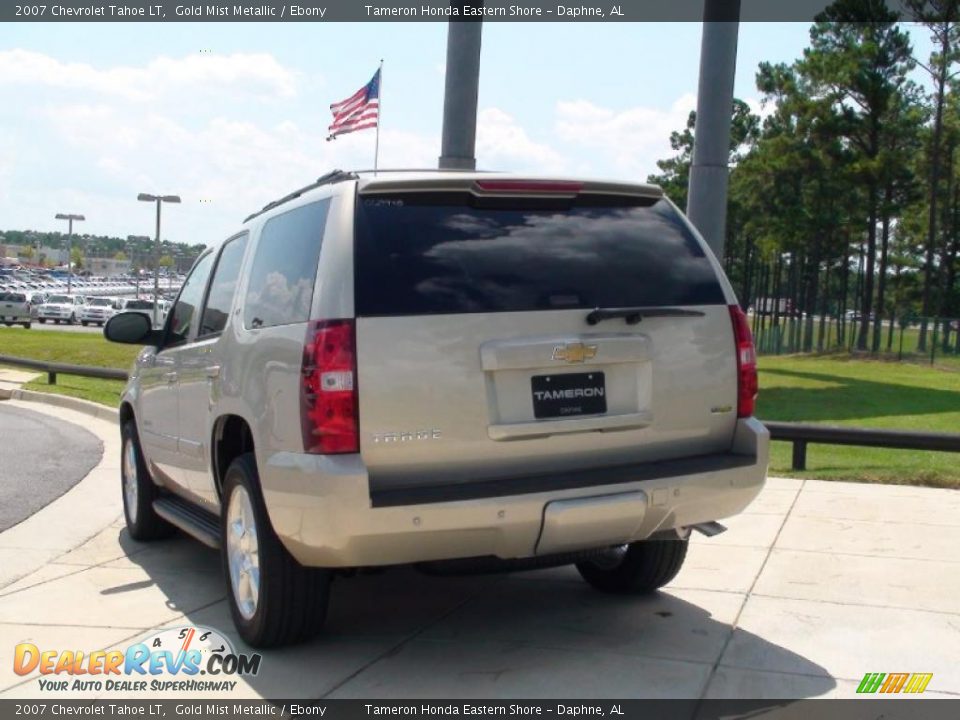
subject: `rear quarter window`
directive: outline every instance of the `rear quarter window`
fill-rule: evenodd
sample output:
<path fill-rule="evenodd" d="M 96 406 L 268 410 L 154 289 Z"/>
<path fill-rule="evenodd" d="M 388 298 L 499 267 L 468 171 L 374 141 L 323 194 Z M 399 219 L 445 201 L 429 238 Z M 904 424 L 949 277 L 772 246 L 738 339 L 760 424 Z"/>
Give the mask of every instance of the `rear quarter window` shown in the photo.
<path fill-rule="evenodd" d="M 666 201 L 586 198 L 561 208 L 515 200 L 492 207 L 478 207 L 469 196 L 451 193 L 422 194 L 358 197 L 355 248 L 355 302 L 358 316 L 387 316 L 485 312 L 507 312 L 637 306 L 650 307 L 725 304 L 725 298 L 713 266 L 676 210 Z"/>
<path fill-rule="evenodd" d="M 323 236 L 331 200 L 324 200 L 302 206 L 271 218 L 263 226 L 251 266 L 244 304 L 244 327 L 249 328 L 260 328 L 308 321 L 309 317 Z"/>

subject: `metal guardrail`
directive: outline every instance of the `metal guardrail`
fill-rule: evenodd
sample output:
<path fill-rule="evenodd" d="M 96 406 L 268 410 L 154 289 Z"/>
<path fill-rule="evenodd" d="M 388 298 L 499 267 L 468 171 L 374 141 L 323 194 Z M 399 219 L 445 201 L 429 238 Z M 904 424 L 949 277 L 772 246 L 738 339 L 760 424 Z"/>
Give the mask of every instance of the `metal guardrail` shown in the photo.
<path fill-rule="evenodd" d="M 56 384 L 57 374 L 63 374 L 104 379 L 127 380 L 129 375 L 126 371 L 117 369 L 49 362 L 5 355 L 0 355 L 0 364 L 12 365 L 46 372 L 48 376 L 48 384 Z"/>
<path fill-rule="evenodd" d="M 793 470 L 806 470 L 807 444 L 853 445 L 857 446 L 951 452 L 960 452 L 960 434 L 919 432 L 899 430 L 832 426 L 771 421 L 764 423 L 770 431 L 772 440 L 793 442 L 792 465 Z"/>
<path fill-rule="evenodd" d="M 770 432 L 772 440 L 793 443 L 792 470 L 805 470 L 808 444 L 843 445 L 950 452 L 960 452 L 960 434 L 918 432 L 899 430 L 834 426 L 771 421 L 764 423 Z M 48 362 L 4 355 L 0 355 L 0 364 L 5 364 L 39 370 L 48 374 L 48 384 L 56 384 L 57 373 L 105 379 L 128 380 L 128 373 L 124 370 Z"/>

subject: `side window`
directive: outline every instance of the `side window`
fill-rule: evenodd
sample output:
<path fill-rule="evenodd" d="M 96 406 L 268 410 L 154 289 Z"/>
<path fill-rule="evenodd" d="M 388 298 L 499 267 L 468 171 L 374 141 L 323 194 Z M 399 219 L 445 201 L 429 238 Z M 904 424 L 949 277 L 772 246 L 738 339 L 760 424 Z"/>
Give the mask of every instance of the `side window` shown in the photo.
<path fill-rule="evenodd" d="M 213 274 L 198 333 L 198 339 L 221 333 L 225 327 L 234 296 L 248 237 L 246 234 L 230 240 L 223 247 Z"/>
<path fill-rule="evenodd" d="M 252 263 L 245 301 L 244 324 L 246 328 L 260 328 L 308 321 L 319 257 L 330 201 L 324 200 L 294 209 L 267 221 L 262 229 Z"/>
<path fill-rule="evenodd" d="M 179 344 L 187 340 L 197 309 L 200 305 L 213 262 L 214 254 L 209 252 L 197 262 L 184 284 L 168 319 L 165 347 Z"/>

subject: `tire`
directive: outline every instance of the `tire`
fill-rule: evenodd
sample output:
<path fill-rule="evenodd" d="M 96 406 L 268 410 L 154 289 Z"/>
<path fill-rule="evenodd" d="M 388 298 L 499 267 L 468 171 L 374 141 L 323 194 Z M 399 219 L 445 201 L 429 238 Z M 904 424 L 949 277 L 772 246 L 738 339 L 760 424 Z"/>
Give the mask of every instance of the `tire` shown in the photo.
<path fill-rule="evenodd" d="M 688 540 L 648 540 L 631 544 L 617 557 L 606 557 L 580 562 L 576 566 L 584 580 L 596 589 L 610 593 L 650 593 L 669 583 L 677 574 L 681 568 L 687 553 Z"/>
<path fill-rule="evenodd" d="M 322 628 L 326 615 L 332 575 L 330 570 L 301 566 L 287 551 L 273 530 L 263 501 L 254 454 L 248 453 L 234 459 L 225 474 L 221 515 L 221 553 L 224 576 L 228 585 L 228 598 L 234 622 L 242 639 L 255 648 L 266 648 L 302 642 L 316 636 Z M 255 569 L 250 566 L 251 558 L 257 563 Z M 255 552 L 249 552 L 251 542 Z"/>
<path fill-rule="evenodd" d="M 54 320 L 55 324 L 59 325 L 61 324 L 61 320 L 60 319 L 56 319 Z"/>
<path fill-rule="evenodd" d="M 46 323 L 46 319 L 44 318 L 38 318 L 38 319 L 41 324 L 45 324 Z"/>
<path fill-rule="evenodd" d="M 76 317 L 75 315 L 71 315 L 69 320 L 68 323 L 70 325 L 75 325 L 76 323 Z"/>
<path fill-rule="evenodd" d="M 32 325 L 32 323 L 28 322 L 27 323 L 23 323 L 23 327 L 28 330 L 31 329 Z"/>
<path fill-rule="evenodd" d="M 84 327 L 87 327 L 88 325 L 88 321 L 81 321 L 81 325 Z"/>
<path fill-rule="evenodd" d="M 126 526 L 131 537 L 138 541 L 149 541 L 170 537 L 176 529 L 157 514 L 152 506 L 158 494 L 158 489 L 151 479 L 143 457 L 134 421 L 126 421 L 121 430 L 121 490 Z M 136 477 L 131 476 L 135 470 Z"/>

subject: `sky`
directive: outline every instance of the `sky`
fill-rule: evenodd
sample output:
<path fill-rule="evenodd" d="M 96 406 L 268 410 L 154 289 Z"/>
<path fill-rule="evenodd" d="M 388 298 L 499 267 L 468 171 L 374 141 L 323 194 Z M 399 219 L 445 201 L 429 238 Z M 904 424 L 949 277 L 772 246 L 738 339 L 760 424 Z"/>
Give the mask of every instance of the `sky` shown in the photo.
<path fill-rule="evenodd" d="M 213 244 L 235 231 L 246 215 L 332 169 L 365 169 L 373 165 L 375 132 L 369 129 L 326 142 L 330 104 L 346 98 L 369 80 L 383 58 L 379 167 L 435 167 L 440 147 L 446 42 L 446 23 L 208 23 L 0 24 L 0 229 L 66 230 L 56 213 L 83 213 L 87 219 L 76 231 L 99 235 L 154 235 L 154 206 L 135 201 L 138 193 L 180 194 L 184 204 L 164 206 L 162 236 L 176 242 Z M 483 27 L 477 143 L 477 168 L 643 181 L 656 170 L 655 160 L 670 156 L 669 132 L 682 128 L 696 100 L 701 23 L 487 23 Z M 800 56 L 809 39 L 807 23 L 742 23 L 739 41 L 735 94 L 761 110 L 754 79 L 760 61 L 790 62 Z M 913 32 L 915 46 L 929 47 L 923 33 Z"/>

